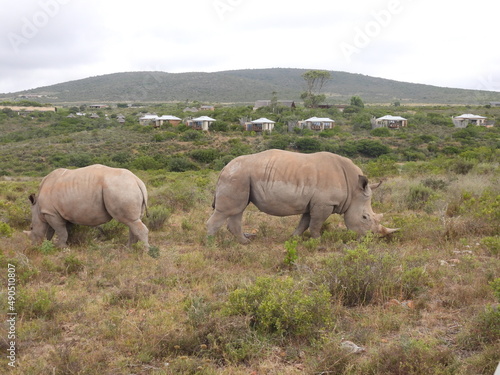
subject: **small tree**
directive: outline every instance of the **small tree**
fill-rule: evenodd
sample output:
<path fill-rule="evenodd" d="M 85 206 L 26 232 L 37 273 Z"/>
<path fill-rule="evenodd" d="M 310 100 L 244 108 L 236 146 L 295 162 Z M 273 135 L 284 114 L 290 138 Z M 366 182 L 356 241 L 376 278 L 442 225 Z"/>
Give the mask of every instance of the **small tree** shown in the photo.
<path fill-rule="evenodd" d="M 364 104 L 361 98 L 357 96 L 353 96 L 351 99 L 350 105 L 356 107 L 360 108 L 364 108 Z"/>
<path fill-rule="evenodd" d="M 331 79 L 331 75 L 330 72 L 322 70 L 312 70 L 304 73 L 302 76 L 306 82 L 307 87 L 307 91 L 302 94 L 301 97 L 304 101 L 305 106 L 311 108 L 317 107 L 318 104 L 325 100 L 325 95 L 320 93 L 323 86 L 327 81 Z"/>

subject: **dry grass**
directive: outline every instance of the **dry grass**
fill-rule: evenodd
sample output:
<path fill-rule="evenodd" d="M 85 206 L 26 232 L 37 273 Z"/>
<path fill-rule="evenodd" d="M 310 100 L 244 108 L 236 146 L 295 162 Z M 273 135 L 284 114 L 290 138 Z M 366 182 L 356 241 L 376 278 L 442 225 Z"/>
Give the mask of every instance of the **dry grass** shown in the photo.
<path fill-rule="evenodd" d="M 127 233 L 110 226 L 111 237 L 95 229 L 78 228 L 77 239 L 69 249 L 42 252 L 40 246 L 32 246 L 21 232 L 29 226 L 28 204 L 23 197 L 36 186 L 36 181 L 3 182 L 0 194 L 0 216 L 15 229 L 11 237 L 0 237 L 0 258 L 2 290 L 0 306 L 6 308 L 7 263 L 16 263 L 17 287 L 17 367 L 8 371 L 12 374 L 392 374 L 489 374 L 500 358 L 500 335 L 488 307 L 498 303 L 488 282 L 500 277 L 500 258 L 481 242 L 483 237 L 499 237 L 500 217 L 487 209 L 500 193 L 496 173 L 476 175 L 401 177 L 388 179 L 375 194 L 374 210 L 387 212 L 384 225 L 403 228 L 390 239 L 355 240 L 343 227 L 340 217 L 332 216 L 325 225 L 325 233 L 320 241 L 309 240 L 307 235 L 297 241 L 298 258 L 294 265 L 285 264 L 285 244 L 299 217 L 278 218 L 265 215 L 250 207 L 244 217 L 244 230 L 257 235 L 250 245 L 239 245 L 224 228 L 211 241 L 205 237 L 205 221 L 210 217 L 212 194 L 216 173 L 195 172 L 160 176 L 141 175 L 148 187 L 153 205 L 170 209 L 162 228 L 150 232 L 150 243 L 159 249 L 156 259 L 137 249 L 126 249 Z M 371 300 L 364 303 L 346 303 L 345 294 L 331 294 L 330 327 L 313 329 L 308 335 L 280 335 L 257 330 L 254 316 L 225 314 L 230 295 L 237 289 L 252 287 L 260 276 L 276 280 L 290 276 L 295 282 L 309 285 L 312 290 L 323 283 L 336 283 L 335 267 L 345 263 L 350 252 L 352 262 L 360 262 L 359 274 L 343 275 L 345 287 L 349 288 L 355 277 L 389 267 L 391 271 L 378 274 L 377 280 L 367 279 L 374 288 Z M 410 209 L 410 187 L 421 185 L 428 178 L 445 181 L 445 187 L 436 188 L 419 209 Z M 342 339 L 353 341 L 367 350 L 360 354 L 350 354 L 339 347 Z M 6 326 L 1 325 L 0 344 L 3 353 L 7 351 Z M 1 356 L 0 368 L 8 368 L 6 356 Z M 478 203 L 474 206 L 467 197 L 473 197 Z"/>

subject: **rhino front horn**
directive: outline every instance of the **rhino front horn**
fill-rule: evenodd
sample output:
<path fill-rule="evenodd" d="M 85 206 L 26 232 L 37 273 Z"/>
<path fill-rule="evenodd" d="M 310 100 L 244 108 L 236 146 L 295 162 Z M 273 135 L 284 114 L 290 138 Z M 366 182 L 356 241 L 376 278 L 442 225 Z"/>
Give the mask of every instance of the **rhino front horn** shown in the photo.
<path fill-rule="evenodd" d="M 401 229 L 399 228 L 394 228 L 396 229 L 391 228 L 387 228 L 381 225 L 380 224 L 380 228 L 379 232 L 381 235 L 382 236 L 386 236 L 399 230 Z"/>

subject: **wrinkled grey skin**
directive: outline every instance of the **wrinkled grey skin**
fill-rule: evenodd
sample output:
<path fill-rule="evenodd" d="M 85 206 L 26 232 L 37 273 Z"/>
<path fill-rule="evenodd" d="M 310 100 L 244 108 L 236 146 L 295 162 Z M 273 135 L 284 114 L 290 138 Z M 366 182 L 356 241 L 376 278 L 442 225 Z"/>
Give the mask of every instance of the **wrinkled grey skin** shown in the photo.
<path fill-rule="evenodd" d="M 380 223 L 383 215 L 374 213 L 371 206 L 372 189 L 379 185 L 370 185 L 360 169 L 351 160 L 329 152 L 320 152 L 313 154 L 303 154 L 279 150 L 269 150 L 255 154 L 237 157 L 227 164 L 220 174 L 217 184 L 213 205 L 214 211 L 207 223 L 207 235 L 214 235 L 227 220 L 229 230 L 243 245 L 250 241 L 242 232 L 241 224 L 243 212 L 251 201 L 260 211 L 276 216 L 302 215 L 293 235 L 301 235 L 309 228 L 312 237 L 319 238 L 321 226 L 332 213 L 343 214 L 347 228 L 361 234 L 365 234 L 369 231 L 386 235 L 396 230 L 383 227 Z"/>
<path fill-rule="evenodd" d="M 33 194 L 29 197 L 31 204 L 32 220 L 31 231 L 25 231 L 34 244 L 40 243 L 44 238 L 51 240 L 54 234 L 58 235 L 56 246 L 65 247 L 68 236 L 67 227 L 68 223 L 90 226 L 96 226 L 106 223 L 113 218 L 129 227 L 129 246 L 141 240 L 148 250 L 148 230 L 141 220 L 147 206 L 147 191 L 143 182 L 131 172 L 125 169 L 112 168 L 101 165 L 93 165 L 75 170 L 57 169 L 46 176 L 42 181 L 37 195 Z"/>

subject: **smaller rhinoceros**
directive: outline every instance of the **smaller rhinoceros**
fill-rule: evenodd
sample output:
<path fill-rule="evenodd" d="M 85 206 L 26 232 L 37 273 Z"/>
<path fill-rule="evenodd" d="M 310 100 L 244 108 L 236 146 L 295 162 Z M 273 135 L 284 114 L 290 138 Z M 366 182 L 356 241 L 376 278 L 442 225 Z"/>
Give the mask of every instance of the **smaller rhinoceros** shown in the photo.
<path fill-rule="evenodd" d="M 31 203 L 32 221 L 31 230 L 26 232 L 34 244 L 41 242 L 45 236 L 50 241 L 55 233 L 57 237 L 56 246 L 65 247 L 68 236 L 67 223 L 91 226 L 96 226 L 106 223 L 113 218 L 129 227 L 129 246 L 140 241 L 148 248 L 148 230 L 141 220 L 146 209 L 148 196 L 146 188 L 143 182 L 129 170 L 109 167 L 99 164 L 73 170 L 61 168 L 53 171 L 42 180 L 37 195 L 33 194 L 28 197 Z"/>
<path fill-rule="evenodd" d="M 343 214 L 347 228 L 364 235 L 369 231 L 385 235 L 398 230 L 386 228 L 379 223 L 383 215 L 374 213 L 371 206 L 372 190 L 380 185 L 370 185 L 360 169 L 350 159 L 328 152 L 320 152 L 312 154 L 303 154 L 279 150 L 268 150 L 256 154 L 237 157 L 227 164 L 221 172 L 217 183 L 213 205 L 214 211 L 207 223 L 207 235 L 213 235 L 227 221 L 229 231 L 242 243 L 249 243 L 248 238 L 242 233 L 241 224 L 243 211 L 251 201 L 260 211 L 276 216 L 301 215 L 301 220 L 292 235 L 300 235 L 309 228 L 312 237 L 319 237 L 321 226 L 332 213 Z"/>

